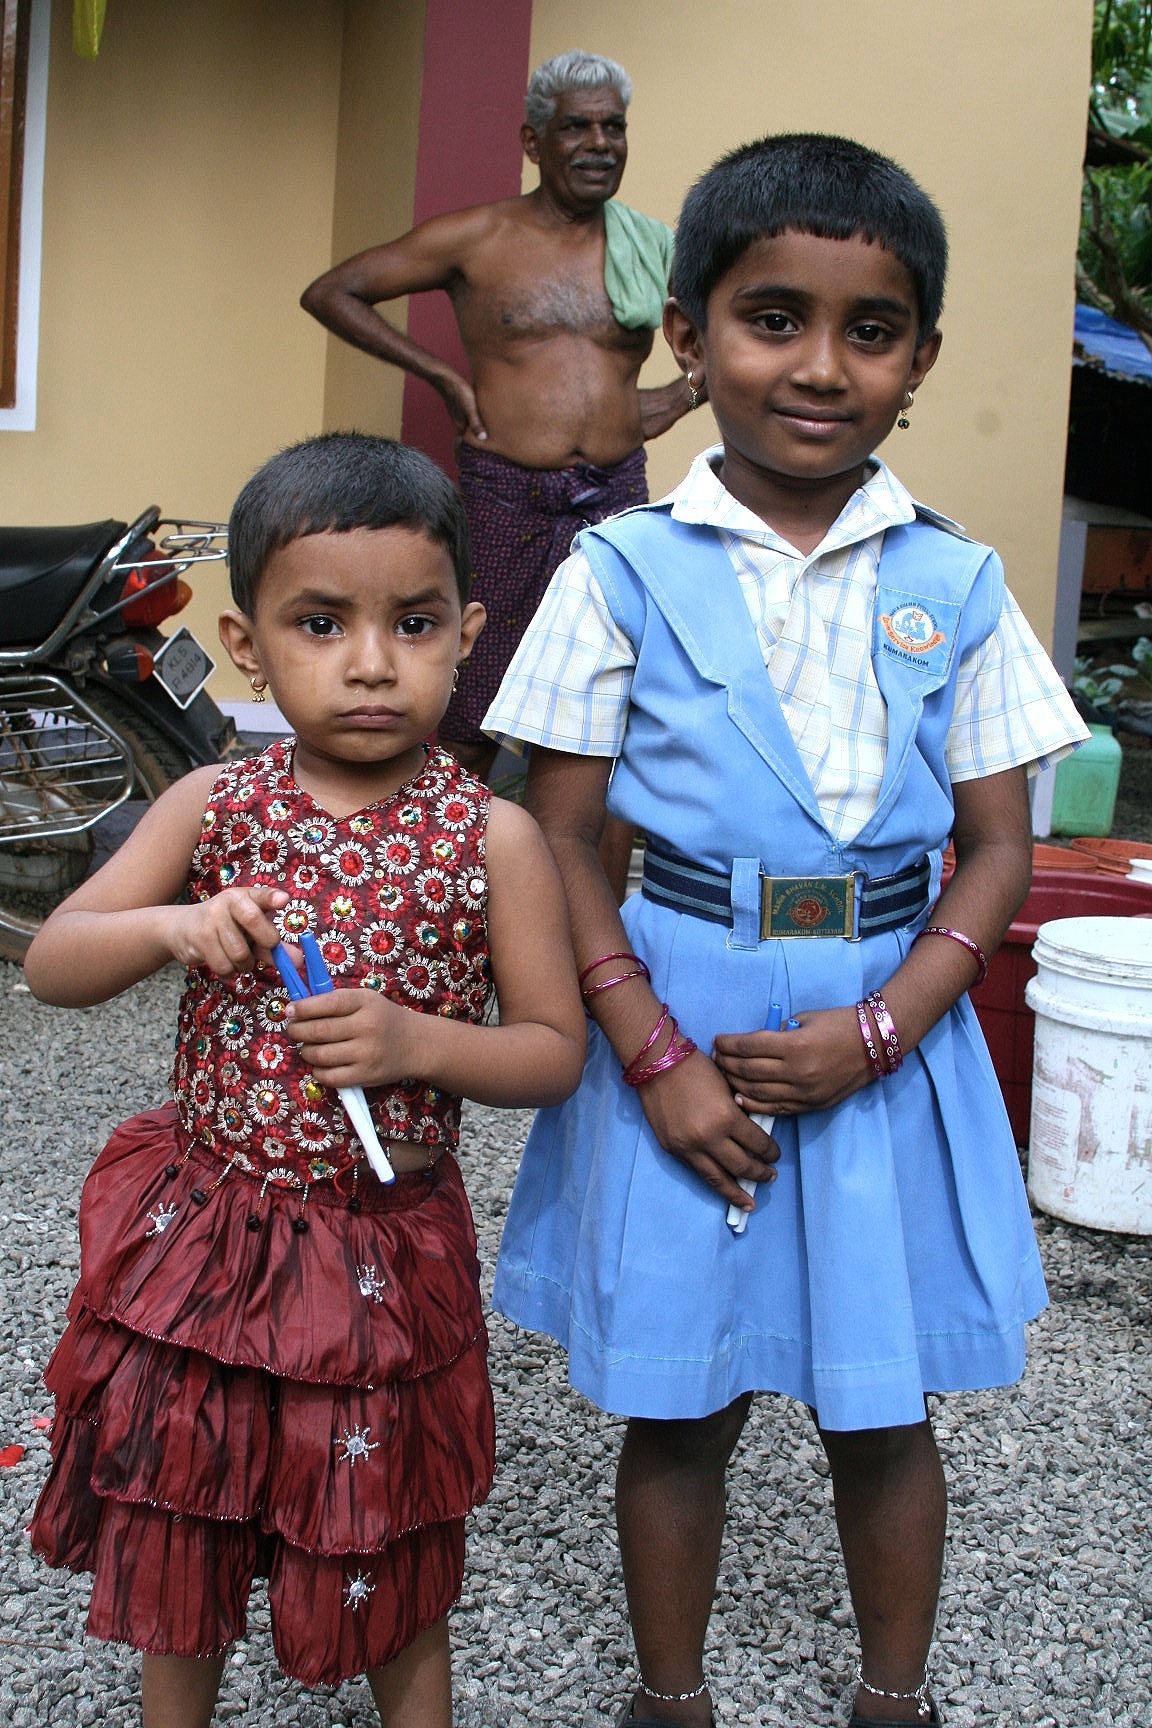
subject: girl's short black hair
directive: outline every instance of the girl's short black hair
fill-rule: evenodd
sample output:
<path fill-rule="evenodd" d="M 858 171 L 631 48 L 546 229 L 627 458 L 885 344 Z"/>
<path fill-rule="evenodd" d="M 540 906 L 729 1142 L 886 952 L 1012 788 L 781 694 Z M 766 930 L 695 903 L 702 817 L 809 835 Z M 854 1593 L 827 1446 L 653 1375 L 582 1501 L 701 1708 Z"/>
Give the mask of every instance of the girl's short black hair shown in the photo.
<path fill-rule="evenodd" d="M 236 499 L 229 522 L 229 564 L 232 595 L 237 606 L 250 617 L 268 558 L 291 542 L 310 535 L 399 526 L 425 531 L 451 558 L 462 607 L 471 590 L 471 550 L 461 498 L 442 470 L 427 456 L 394 440 L 356 432 L 330 432 L 301 441 L 277 453 L 252 476 Z"/>
<path fill-rule="evenodd" d="M 752 244 L 790 230 L 842 241 L 859 236 L 890 251 L 910 272 L 918 302 L 918 345 L 935 332 L 942 307 L 947 264 L 947 238 L 941 213 L 926 192 L 897 163 L 859 143 L 833 134 L 773 134 L 722 156 L 695 184 L 685 198 L 677 229 L 673 271 L 673 293 L 685 313 L 698 328 L 706 327 L 707 303 L 714 286 Z"/>

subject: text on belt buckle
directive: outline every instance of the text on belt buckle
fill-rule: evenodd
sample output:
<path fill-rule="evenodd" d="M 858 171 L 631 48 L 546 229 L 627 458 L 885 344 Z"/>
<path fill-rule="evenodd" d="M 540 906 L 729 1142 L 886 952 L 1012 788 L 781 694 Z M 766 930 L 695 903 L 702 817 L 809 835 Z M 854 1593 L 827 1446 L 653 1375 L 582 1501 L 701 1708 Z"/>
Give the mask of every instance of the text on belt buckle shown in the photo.
<path fill-rule="evenodd" d="M 853 937 L 855 921 L 855 873 L 842 877 L 761 877 L 760 940 L 810 937 Z"/>

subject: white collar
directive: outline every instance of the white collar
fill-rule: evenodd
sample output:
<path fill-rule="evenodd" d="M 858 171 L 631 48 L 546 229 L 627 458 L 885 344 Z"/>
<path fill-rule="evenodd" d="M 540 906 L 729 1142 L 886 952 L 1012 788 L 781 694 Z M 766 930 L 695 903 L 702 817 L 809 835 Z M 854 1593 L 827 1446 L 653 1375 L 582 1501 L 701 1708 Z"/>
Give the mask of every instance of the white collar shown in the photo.
<path fill-rule="evenodd" d="M 671 504 L 674 519 L 721 528 L 742 539 L 753 541 L 796 559 L 798 551 L 726 489 L 716 473 L 723 456 L 723 445 L 718 443 L 696 456 L 686 477 L 662 502 Z M 869 476 L 856 490 L 809 559 L 813 559 L 866 538 L 889 527 L 915 520 L 916 505 L 905 487 L 882 461 L 873 457 Z"/>

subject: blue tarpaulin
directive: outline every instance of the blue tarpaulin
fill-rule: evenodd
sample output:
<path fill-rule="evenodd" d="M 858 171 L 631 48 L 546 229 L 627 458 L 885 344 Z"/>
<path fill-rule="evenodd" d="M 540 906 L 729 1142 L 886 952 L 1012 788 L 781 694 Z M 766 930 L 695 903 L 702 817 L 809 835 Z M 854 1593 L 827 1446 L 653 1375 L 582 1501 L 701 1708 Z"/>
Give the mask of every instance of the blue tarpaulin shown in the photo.
<path fill-rule="evenodd" d="M 1075 312 L 1074 339 L 1089 362 L 1097 362 L 1092 368 L 1120 380 L 1152 385 L 1152 353 L 1136 331 L 1090 306 L 1078 304 Z"/>

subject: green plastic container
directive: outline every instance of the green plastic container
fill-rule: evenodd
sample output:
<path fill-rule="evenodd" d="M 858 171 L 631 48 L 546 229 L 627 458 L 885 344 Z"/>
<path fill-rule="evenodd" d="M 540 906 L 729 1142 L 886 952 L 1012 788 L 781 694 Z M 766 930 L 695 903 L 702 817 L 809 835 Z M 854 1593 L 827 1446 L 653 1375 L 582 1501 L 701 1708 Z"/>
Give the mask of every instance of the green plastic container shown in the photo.
<path fill-rule="evenodd" d="M 1060 835 L 1105 837 L 1112 828 L 1122 757 L 1121 747 L 1107 726 L 1090 726 L 1091 738 L 1072 755 L 1061 760 L 1056 769 L 1051 816 L 1051 832 Z"/>

